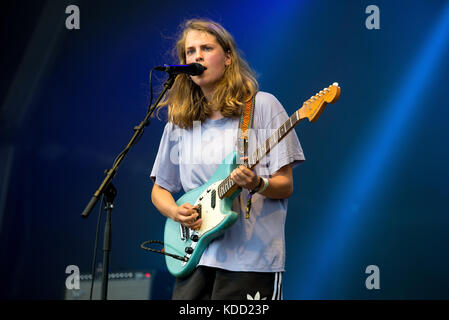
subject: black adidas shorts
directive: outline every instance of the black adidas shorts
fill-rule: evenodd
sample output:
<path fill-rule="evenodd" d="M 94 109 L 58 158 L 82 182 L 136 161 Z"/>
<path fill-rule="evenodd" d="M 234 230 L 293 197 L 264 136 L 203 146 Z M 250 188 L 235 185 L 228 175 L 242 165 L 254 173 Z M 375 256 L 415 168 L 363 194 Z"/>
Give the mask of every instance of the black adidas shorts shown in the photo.
<path fill-rule="evenodd" d="M 282 300 L 282 272 L 272 273 L 250 272 L 235 272 L 211 267 L 199 266 L 190 276 L 184 279 L 177 279 L 175 285 L 173 295 L 173 300 Z"/>

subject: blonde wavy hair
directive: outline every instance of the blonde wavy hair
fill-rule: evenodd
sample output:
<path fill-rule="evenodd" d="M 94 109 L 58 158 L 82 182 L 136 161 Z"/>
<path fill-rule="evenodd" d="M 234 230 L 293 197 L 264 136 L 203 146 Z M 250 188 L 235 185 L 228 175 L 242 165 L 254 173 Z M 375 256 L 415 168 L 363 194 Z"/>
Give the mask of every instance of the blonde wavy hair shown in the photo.
<path fill-rule="evenodd" d="M 187 33 L 191 30 L 204 31 L 214 36 L 224 51 L 231 57 L 231 61 L 230 65 L 226 67 L 224 74 L 220 82 L 218 83 L 213 95 L 211 101 L 207 101 L 198 85 L 193 82 L 188 75 L 182 74 L 178 75 L 172 87 L 158 106 L 158 112 L 163 106 L 168 106 L 168 120 L 182 128 L 191 128 L 194 121 L 204 121 L 211 113 L 213 107 L 221 112 L 224 117 L 235 117 L 239 116 L 245 103 L 255 95 L 259 87 L 255 74 L 251 69 L 248 64 L 239 54 L 234 40 L 231 34 L 227 31 L 218 23 L 204 19 L 193 19 L 187 21 L 182 25 L 182 29 L 175 48 L 177 57 L 180 64 L 186 64 L 186 58 L 185 45 Z"/>

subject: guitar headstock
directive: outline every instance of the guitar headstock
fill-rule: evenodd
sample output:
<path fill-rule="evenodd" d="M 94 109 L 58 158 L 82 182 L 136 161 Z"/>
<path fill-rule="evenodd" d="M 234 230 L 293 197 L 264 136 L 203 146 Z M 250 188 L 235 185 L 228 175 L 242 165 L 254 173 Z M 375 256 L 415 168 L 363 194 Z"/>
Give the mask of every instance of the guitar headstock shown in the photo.
<path fill-rule="evenodd" d="M 336 82 L 327 88 L 325 88 L 314 96 L 307 100 L 299 110 L 299 115 L 300 119 L 308 118 L 310 122 L 316 121 L 323 111 L 325 107 L 328 103 L 335 103 L 339 98 L 341 90 Z"/>

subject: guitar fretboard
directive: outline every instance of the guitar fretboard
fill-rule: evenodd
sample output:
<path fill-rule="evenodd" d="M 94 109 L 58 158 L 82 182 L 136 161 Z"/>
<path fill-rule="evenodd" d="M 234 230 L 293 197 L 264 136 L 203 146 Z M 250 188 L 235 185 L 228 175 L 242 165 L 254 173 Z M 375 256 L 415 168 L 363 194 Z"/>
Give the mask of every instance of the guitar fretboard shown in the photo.
<path fill-rule="evenodd" d="M 298 110 L 286 121 L 263 143 L 250 155 L 248 157 L 248 163 L 242 164 L 251 169 L 252 169 L 289 133 L 300 121 L 299 110 Z M 237 186 L 233 180 L 229 176 L 222 181 L 222 182 L 218 187 L 218 194 L 221 199 L 226 196 L 229 191 Z"/>

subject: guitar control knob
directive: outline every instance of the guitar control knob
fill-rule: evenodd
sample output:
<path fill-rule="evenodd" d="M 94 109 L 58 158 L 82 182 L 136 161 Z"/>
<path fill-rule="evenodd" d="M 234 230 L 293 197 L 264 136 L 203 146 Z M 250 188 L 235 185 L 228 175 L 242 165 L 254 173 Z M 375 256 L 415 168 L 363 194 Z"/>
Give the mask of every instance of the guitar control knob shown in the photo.
<path fill-rule="evenodd" d="M 194 234 L 192 234 L 190 238 L 192 241 L 197 242 L 199 239 L 198 235 Z"/>
<path fill-rule="evenodd" d="M 188 254 L 192 254 L 194 250 L 194 249 L 190 247 L 186 247 L 185 250 L 186 253 Z"/>

